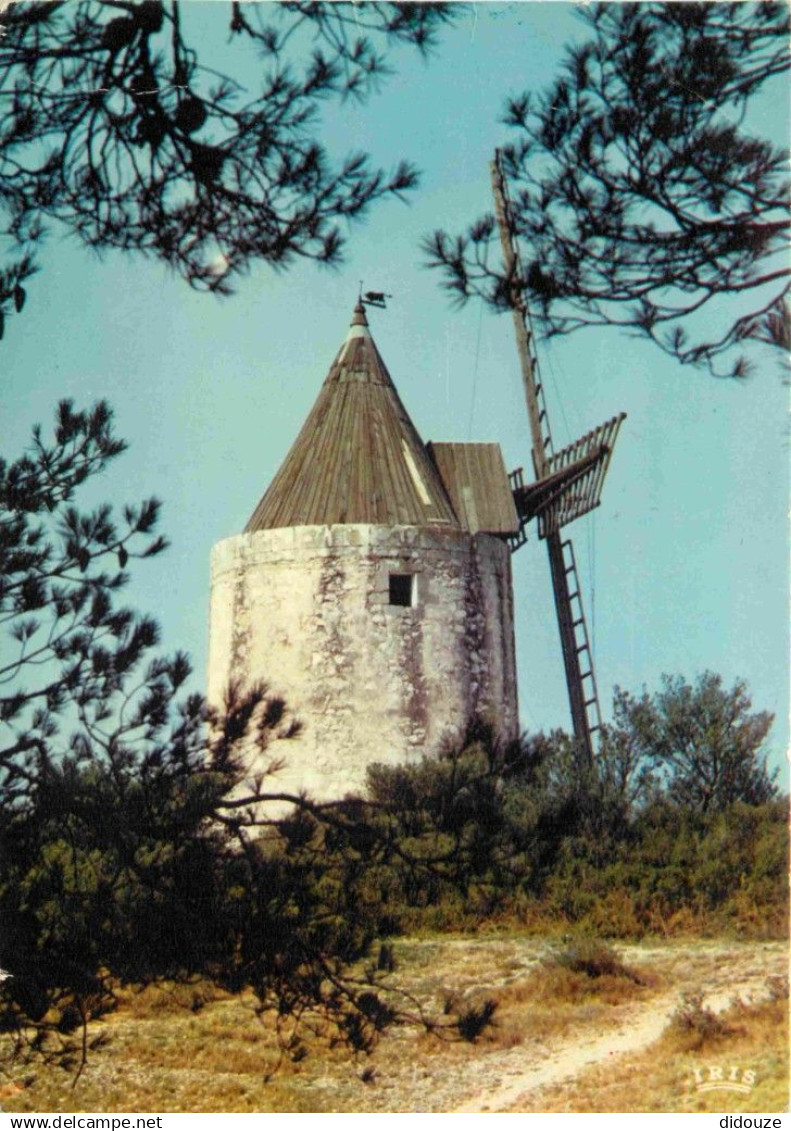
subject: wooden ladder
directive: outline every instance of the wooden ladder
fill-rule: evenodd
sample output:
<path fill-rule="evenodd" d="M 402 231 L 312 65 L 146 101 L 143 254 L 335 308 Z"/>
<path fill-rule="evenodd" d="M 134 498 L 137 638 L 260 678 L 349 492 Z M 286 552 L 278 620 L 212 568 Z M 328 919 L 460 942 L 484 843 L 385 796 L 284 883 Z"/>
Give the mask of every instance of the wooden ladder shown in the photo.
<path fill-rule="evenodd" d="M 602 719 L 590 640 L 574 550 L 570 539 L 562 540 L 557 533 L 547 537 L 554 591 L 575 732 L 578 737 L 587 736 L 587 753 L 593 757 L 593 735 L 601 731 Z"/>

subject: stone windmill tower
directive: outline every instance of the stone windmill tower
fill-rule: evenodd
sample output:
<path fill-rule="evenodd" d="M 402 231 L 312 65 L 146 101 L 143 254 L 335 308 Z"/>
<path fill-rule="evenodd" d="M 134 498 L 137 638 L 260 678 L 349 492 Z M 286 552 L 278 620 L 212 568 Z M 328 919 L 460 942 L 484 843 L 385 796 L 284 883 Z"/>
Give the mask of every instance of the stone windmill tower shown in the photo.
<path fill-rule="evenodd" d="M 414 760 L 459 737 L 475 718 L 485 718 L 506 741 L 517 735 L 518 719 L 509 538 L 519 534 L 520 521 L 498 444 L 423 444 L 401 401 L 371 335 L 363 305 L 358 302 L 347 337 L 332 364 L 313 409 L 243 533 L 215 545 L 212 558 L 208 699 L 217 704 L 230 680 L 265 681 L 304 723 L 301 735 L 289 743 L 288 765 L 278 780 L 278 788 L 305 789 L 321 799 L 363 788 L 366 766 L 373 761 L 396 764 Z"/>

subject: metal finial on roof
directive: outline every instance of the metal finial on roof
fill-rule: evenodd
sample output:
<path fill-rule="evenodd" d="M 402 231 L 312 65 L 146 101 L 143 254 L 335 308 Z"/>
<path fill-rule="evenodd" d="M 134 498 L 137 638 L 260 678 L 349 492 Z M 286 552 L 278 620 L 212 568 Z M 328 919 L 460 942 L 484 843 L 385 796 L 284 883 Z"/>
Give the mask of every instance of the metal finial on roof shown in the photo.
<path fill-rule="evenodd" d="M 357 304 L 354 309 L 353 315 L 350 326 L 368 326 L 368 324 L 362 300 L 358 298 Z"/>

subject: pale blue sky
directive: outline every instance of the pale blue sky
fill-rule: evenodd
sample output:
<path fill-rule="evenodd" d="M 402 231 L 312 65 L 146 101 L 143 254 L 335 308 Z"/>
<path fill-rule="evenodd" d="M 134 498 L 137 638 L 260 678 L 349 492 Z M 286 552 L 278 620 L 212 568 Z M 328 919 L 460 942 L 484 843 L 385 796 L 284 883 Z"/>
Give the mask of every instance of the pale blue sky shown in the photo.
<path fill-rule="evenodd" d="M 471 4 L 461 25 L 444 36 L 438 55 L 427 63 L 396 53 L 397 73 L 367 107 L 328 108 L 323 136 L 332 153 L 364 148 L 386 168 L 405 156 L 422 168 L 423 180 L 410 205 L 384 204 L 351 230 L 345 265 L 335 272 L 302 263 L 279 276 L 261 265 L 240 281 L 235 297 L 223 301 L 194 293 L 162 266 L 108 253 L 101 261 L 54 229 L 21 319 L 11 320 L 1 350 L 4 456 L 17 455 L 36 421 L 50 422 L 57 399 L 70 395 L 80 406 L 103 396 L 111 402 L 131 449 L 96 486 L 94 497 L 124 503 L 154 493 L 164 500 L 163 528 L 173 543 L 167 555 L 136 567 L 127 600 L 160 618 L 165 648 L 189 650 L 202 686 L 207 648 L 208 560 L 212 543 L 240 531 L 298 432 L 346 330 L 361 278 L 369 288 L 393 293 L 389 310 L 371 313 L 372 332 L 422 439 L 500 441 L 508 466 L 529 465 L 529 438 L 510 318 L 450 309 L 434 274 L 421 269 L 420 238 L 436 227 L 456 230 L 490 207 L 488 160 L 507 132 L 498 123 L 505 96 L 549 81 L 566 40 L 583 33 L 572 4 Z M 552 343 L 541 351 L 556 447 L 621 411 L 627 411 L 600 509 L 571 528 L 584 582 L 603 706 L 608 714 L 612 686 L 656 689 L 663 671 L 691 677 L 707 669 L 748 680 L 756 707 L 776 712 L 771 759 L 780 765 L 787 745 L 788 689 L 787 521 L 788 477 L 787 390 L 768 349 L 747 383 L 720 382 L 676 363 L 621 332 L 595 330 Z M 514 558 L 521 723 L 530 729 L 570 726 L 545 550 L 534 535 Z M 760 106 L 762 125 L 780 141 L 788 136 L 785 89 L 779 84 Z M 199 40 L 217 16 L 216 5 L 194 1 L 187 13 Z"/>

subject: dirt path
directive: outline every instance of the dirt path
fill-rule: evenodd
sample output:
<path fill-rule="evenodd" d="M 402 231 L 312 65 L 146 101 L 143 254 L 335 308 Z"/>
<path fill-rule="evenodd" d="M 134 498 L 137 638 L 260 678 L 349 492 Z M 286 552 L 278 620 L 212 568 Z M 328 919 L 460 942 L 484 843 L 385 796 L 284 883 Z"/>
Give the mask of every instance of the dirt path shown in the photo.
<path fill-rule="evenodd" d="M 787 967 L 786 949 L 780 944 L 744 949 L 720 944 L 696 949 L 687 956 L 679 951 L 674 964 L 674 990 L 652 1000 L 629 1007 L 621 1013 L 615 1026 L 602 1033 L 587 1032 L 572 1040 L 554 1041 L 551 1047 L 521 1047 L 499 1053 L 496 1076 L 478 1084 L 453 1111 L 461 1113 L 506 1111 L 526 1095 L 537 1089 L 566 1083 L 575 1080 L 588 1070 L 618 1056 L 642 1051 L 658 1039 L 669 1022 L 684 992 L 703 991 L 705 1006 L 716 1012 L 726 1009 L 736 997 L 757 1000 L 766 995 L 769 977 L 785 973 Z M 627 958 L 645 962 L 650 954 L 643 949 L 635 949 Z"/>

